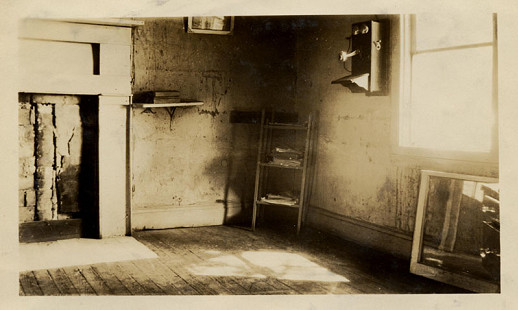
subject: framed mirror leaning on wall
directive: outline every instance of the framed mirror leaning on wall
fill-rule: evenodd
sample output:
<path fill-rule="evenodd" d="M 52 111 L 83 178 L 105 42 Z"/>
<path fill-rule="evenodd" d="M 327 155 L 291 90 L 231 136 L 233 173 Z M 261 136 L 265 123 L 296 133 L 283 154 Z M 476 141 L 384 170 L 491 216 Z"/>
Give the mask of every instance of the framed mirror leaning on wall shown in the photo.
<path fill-rule="evenodd" d="M 476 292 L 491 293 L 500 292 L 500 249 L 499 188 L 498 179 L 486 177 L 422 170 L 421 179 L 412 248 L 410 271 L 415 274 L 460 287 Z"/>

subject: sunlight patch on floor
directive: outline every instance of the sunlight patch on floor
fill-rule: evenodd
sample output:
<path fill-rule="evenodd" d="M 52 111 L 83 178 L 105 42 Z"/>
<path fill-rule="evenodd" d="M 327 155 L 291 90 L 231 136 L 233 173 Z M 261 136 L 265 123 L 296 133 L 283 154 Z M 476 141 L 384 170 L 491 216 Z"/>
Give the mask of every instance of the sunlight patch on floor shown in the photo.
<path fill-rule="evenodd" d="M 254 265 L 269 269 L 281 279 L 292 280 L 334 282 L 349 282 L 348 279 L 340 275 L 336 274 L 298 254 L 281 252 L 265 251 L 249 251 L 241 253 L 242 256 Z"/>
<path fill-rule="evenodd" d="M 236 276 L 262 278 L 269 276 L 284 280 L 305 281 L 334 282 L 351 282 L 345 277 L 337 274 L 313 262 L 301 255 L 293 253 L 274 251 L 245 251 L 238 254 L 217 256 L 205 260 L 201 263 L 193 264 L 187 268 L 196 275 L 221 276 Z M 218 251 L 206 251 L 207 254 L 218 255 Z"/>

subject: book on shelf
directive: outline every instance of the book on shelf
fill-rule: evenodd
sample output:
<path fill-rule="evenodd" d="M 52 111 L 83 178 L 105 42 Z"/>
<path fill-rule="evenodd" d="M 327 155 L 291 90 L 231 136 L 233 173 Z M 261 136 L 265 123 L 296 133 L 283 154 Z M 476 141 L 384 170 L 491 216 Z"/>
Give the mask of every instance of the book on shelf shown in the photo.
<path fill-rule="evenodd" d="M 163 103 L 180 102 L 180 91 L 148 91 L 134 94 L 133 99 L 134 102 L 145 103 Z"/>
<path fill-rule="evenodd" d="M 154 104 L 174 103 L 180 103 L 181 101 L 180 97 L 155 97 L 153 101 Z"/>
<path fill-rule="evenodd" d="M 155 91 L 153 92 L 155 97 L 178 97 L 180 96 L 180 92 L 176 90 L 171 90 L 173 91 Z"/>

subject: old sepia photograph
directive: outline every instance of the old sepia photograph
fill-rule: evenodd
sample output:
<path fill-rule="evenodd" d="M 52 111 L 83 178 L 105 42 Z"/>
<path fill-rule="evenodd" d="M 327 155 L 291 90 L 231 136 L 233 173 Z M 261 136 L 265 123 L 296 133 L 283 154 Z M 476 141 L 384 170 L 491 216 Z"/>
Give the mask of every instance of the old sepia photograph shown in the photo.
<path fill-rule="evenodd" d="M 272 308 L 326 309 L 309 298 L 330 298 L 337 309 L 346 309 L 348 297 L 372 299 L 382 295 L 402 304 L 406 298 L 450 298 L 423 304 L 422 309 L 484 304 L 495 309 L 512 309 L 506 294 L 510 280 L 502 264 L 510 251 L 499 230 L 511 230 L 513 221 L 504 220 L 512 206 L 501 202 L 502 168 L 502 89 L 503 55 L 510 45 L 505 39 L 509 18 L 496 10 L 429 10 L 360 12 L 280 11 L 254 14 L 224 8 L 160 13 L 161 1 L 155 1 L 153 15 L 136 11 L 115 15 L 37 13 L 13 18 L 15 57 L 16 79 L 9 104 L 9 146 L 3 151 L 14 160 L 4 181 L 9 194 L 2 203 L 10 212 L 12 246 L 6 246 L 2 253 L 14 253 L 15 263 L 3 265 L 18 281 L 12 283 L 15 301 L 6 308 L 35 304 L 39 297 L 49 304 L 82 300 L 117 297 L 131 309 L 132 298 L 152 309 L 162 303 L 138 297 L 167 297 L 167 307 L 197 309 Z"/>

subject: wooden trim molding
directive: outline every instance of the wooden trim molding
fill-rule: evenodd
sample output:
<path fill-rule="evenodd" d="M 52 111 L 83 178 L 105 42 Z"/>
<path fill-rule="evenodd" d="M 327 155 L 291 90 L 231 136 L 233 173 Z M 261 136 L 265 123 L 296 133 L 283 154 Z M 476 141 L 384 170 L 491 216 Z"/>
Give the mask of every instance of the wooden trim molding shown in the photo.
<path fill-rule="evenodd" d="M 144 21 L 132 19 L 122 18 L 94 18 L 90 19 L 55 19 L 53 20 L 74 23 L 86 24 L 101 25 L 110 26 L 127 27 L 133 27 L 140 26 L 144 25 Z"/>
<path fill-rule="evenodd" d="M 348 217 L 316 206 L 311 205 L 308 209 L 307 225 L 327 232 L 349 241 L 368 247 L 391 254 L 400 258 L 410 260 L 412 241 L 412 232 L 404 232 L 391 228 Z"/>
<path fill-rule="evenodd" d="M 36 19 L 24 19 L 20 21 L 19 30 L 19 39 L 26 39 L 44 40 L 55 41 L 78 42 L 87 43 L 114 44 L 131 45 L 131 28 L 109 26 L 94 24 L 84 24 L 67 22 L 54 20 Z"/>
<path fill-rule="evenodd" d="M 223 225 L 227 220 L 240 214 L 243 209 L 241 203 L 228 203 L 226 209 L 223 203 L 215 203 L 180 206 L 157 206 L 133 208 L 131 218 L 132 230 L 157 229 L 161 229 L 183 227 L 193 227 L 206 226 Z"/>
<path fill-rule="evenodd" d="M 18 92 L 40 93 L 97 95 L 102 94 L 116 94 L 123 95 L 131 93 L 131 28 L 82 23 L 37 19 L 23 19 L 19 25 L 19 50 L 18 59 L 20 68 L 18 77 L 19 81 Z"/>

